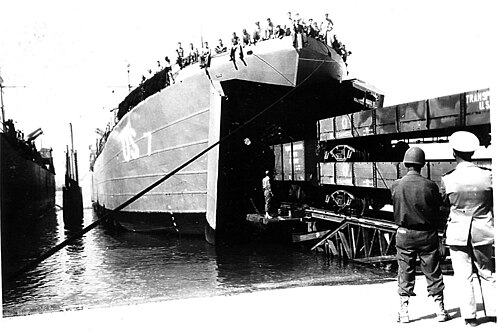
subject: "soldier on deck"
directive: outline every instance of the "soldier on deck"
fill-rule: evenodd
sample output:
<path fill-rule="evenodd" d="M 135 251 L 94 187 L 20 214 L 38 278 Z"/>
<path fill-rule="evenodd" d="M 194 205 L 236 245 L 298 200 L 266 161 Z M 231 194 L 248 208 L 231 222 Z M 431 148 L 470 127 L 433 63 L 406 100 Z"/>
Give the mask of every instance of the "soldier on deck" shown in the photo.
<path fill-rule="evenodd" d="M 193 43 L 190 43 L 189 45 L 188 56 L 188 60 L 189 64 L 196 63 L 194 62 L 198 62 L 199 54 L 198 49 L 194 47 Z"/>
<path fill-rule="evenodd" d="M 209 43 L 205 41 L 201 52 L 200 59 L 200 66 L 201 68 L 208 67 L 210 66 L 211 54 L 211 50 L 208 44 Z"/>
<path fill-rule="evenodd" d="M 246 29 L 243 29 L 242 32 L 242 40 L 243 46 L 247 46 L 251 44 L 251 39 L 252 39 L 250 34 L 248 33 Z"/>
<path fill-rule="evenodd" d="M 239 37 L 236 34 L 236 32 L 233 32 L 232 38 L 231 40 L 232 44 L 230 54 L 230 61 L 235 62 L 235 59 L 236 51 L 239 50 L 239 56 L 242 61 L 243 59 L 243 51 L 242 46 L 241 46 Z"/>
<path fill-rule="evenodd" d="M 184 66 L 185 59 L 184 56 L 184 50 L 182 47 L 181 42 L 178 42 L 178 47 L 176 50 L 177 55 L 177 59 L 176 61 L 179 66 L 179 67 L 181 70 Z"/>
<path fill-rule="evenodd" d="M 166 56 L 165 59 L 166 79 L 166 83 L 167 85 L 174 84 L 175 82 L 172 71 L 172 66 L 170 60 L 168 56 Z"/>
<path fill-rule="evenodd" d="M 252 37 L 252 41 L 254 45 L 261 39 L 261 30 L 260 23 L 258 20 L 256 23 L 255 21 L 255 26 L 254 31 Z"/>
<path fill-rule="evenodd" d="M 465 320 L 466 325 L 474 327 L 478 325 L 476 317 L 476 305 L 473 281 L 474 274 L 477 274 L 483 298 L 484 310 L 488 321 L 496 322 L 495 295 L 495 279 L 492 274 L 493 268 L 492 260 L 494 236 L 493 199 L 492 174 L 490 169 L 476 166 L 472 162 L 472 156 L 479 146 L 479 140 L 474 134 L 464 131 L 458 131 L 450 136 L 450 142 L 457 165 L 455 169 L 442 176 L 441 190 L 445 206 L 450 208 L 446 232 L 446 244 L 450 246 L 450 254 L 455 278 L 459 285 L 461 298 L 460 307 L 461 315 Z"/>
<path fill-rule="evenodd" d="M 441 198 L 438 185 L 420 175 L 421 168 L 425 165 L 425 153 L 418 147 L 411 147 L 405 153 L 403 163 L 408 168 L 408 172 L 403 178 L 396 180 L 391 189 L 394 211 L 394 221 L 398 226 L 396 237 L 396 242 L 398 269 L 398 293 L 400 297 L 400 309 L 397 320 L 402 323 L 409 323 L 408 304 L 410 296 L 415 296 L 414 292 L 417 257 L 421 260 L 420 267 L 427 280 L 427 291 L 434 300 L 437 320 L 441 322 L 448 320 L 449 316 L 444 307 L 443 295 L 444 285 L 442 272 L 440 268 L 440 259 L 438 233 L 439 215 L 441 204 Z"/>
<path fill-rule="evenodd" d="M 219 43 L 220 44 L 216 45 L 215 50 L 216 54 L 218 54 L 223 53 L 227 51 L 227 47 L 223 45 L 222 39 L 218 39 Z"/>
<path fill-rule="evenodd" d="M 273 194 L 271 188 L 271 183 L 270 174 L 268 170 L 265 171 L 265 176 L 262 180 L 262 185 L 264 193 L 265 205 L 265 218 L 270 220 L 271 216 L 269 213 L 271 208 L 271 201 Z"/>
<path fill-rule="evenodd" d="M 264 38 L 265 40 L 270 39 L 274 37 L 273 35 L 274 31 L 274 25 L 269 17 L 268 19 L 267 17 L 267 22 L 264 33 Z"/>

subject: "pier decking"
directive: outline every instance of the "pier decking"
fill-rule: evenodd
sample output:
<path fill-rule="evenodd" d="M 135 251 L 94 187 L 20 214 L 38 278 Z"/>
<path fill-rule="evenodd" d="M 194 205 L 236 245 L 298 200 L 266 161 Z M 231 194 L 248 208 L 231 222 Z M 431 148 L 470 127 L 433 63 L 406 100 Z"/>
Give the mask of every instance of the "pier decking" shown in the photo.
<path fill-rule="evenodd" d="M 396 265 L 396 251 L 395 240 L 398 226 L 394 222 L 382 219 L 364 217 L 348 216 L 335 213 L 331 211 L 313 207 L 309 207 L 304 209 L 300 217 L 284 216 L 276 216 L 266 220 L 262 214 L 247 214 L 247 222 L 253 225 L 260 233 L 264 233 L 269 238 L 286 242 L 297 243 L 307 243 L 311 245 L 311 251 L 323 252 L 327 257 L 337 257 L 351 261 L 369 264 L 384 264 L 388 269 Z M 451 271 L 449 255 L 449 251 L 446 246 L 441 245 L 444 258 L 443 269 L 447 272 Z M 440 231 L 438 237 L 443 238 Z"/>
<path fill-rule="evenodd" d="M 418 275 L 415 290 L 417 297 L 411 297 L 409 306 L 410 324 L 401 324 L 396 322 L 398 306 L 397 283 L 396 279 L 375 284 L 331 286 L 327 285 L 271 290 L 227 296 L 169 301 L 146 304 L 82 310 L 24 317 L 4 318 L 0 320 L 2 332 L 11 333 L 17 332 L 22 333 L 35 330 L 39 333 L 67 333 L 69 327 L 72 333 L 101 333 L 107 331 L 117 333 L 152 333 L 163 332 L 196 333 L 326 333 L 403 333 L 463 333 L 471 330 L 475 333 L 498 333 L 498 324 L 484 321 L 482 307 L 480 303 L 478 315 L 480 325 L 473 329 L 466 328 L 459 312 L 458 297 L 461 293 L 452 276 L 445 275 L 445 306 L 453 319 L 439 324 L 435 319 L 431 300 L 427 297 L 425 277 Z M 223 313 L 224 319 L 214 322 Z M 476 294 L 480 290 L 476 284 Z M 477 300 L 481 300 L 480 295 L 476 295 Z"/>

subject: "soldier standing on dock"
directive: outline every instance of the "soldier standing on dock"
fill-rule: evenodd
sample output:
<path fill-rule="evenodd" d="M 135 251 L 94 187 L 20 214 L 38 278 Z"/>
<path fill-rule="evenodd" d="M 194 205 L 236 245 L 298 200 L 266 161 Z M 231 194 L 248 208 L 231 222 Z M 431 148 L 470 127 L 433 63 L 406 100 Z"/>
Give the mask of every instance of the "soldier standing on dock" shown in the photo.
<path fill-rule="evenodd" d="M 427 289 L 429 296 L 433 297 L 435 303 L 437 320 L 441 322 L 448 320 L 449 316 L 444 307 L 443 294 L 444 286 L 443 277 L 440 267 L 440 259 L 437 227 L 438 229 L 440 207 L 442 202 L 438 186 L 433 182 L 421 176 L 420 172 L 425 163 L 425 153 L 418 147 L 411 147 L 405 153 L 403 162 L 408 169 L 408 173 L 403 178 L 396 180 L 391 189 L 394 209 L 394 222 L 399 225 L 396 237 L 396 242 L 398 269 L 398 293 L 400 297 L 400 309 L 397 320 L 402 323 L 409 323 L 408 304 L 410 296 L 415 296 L 414 292 L 417 255 L 421 260 L 420 267 L 427 280 Z"/>
<path fill-rule="evenodd" d="M 490 169 L 476 166 L 472 162 L 472 156 L 479 146 L 479 140 L 474 134 L 464 131 L 458 131 L 450 136 L 450 141 L 457 164 L 455 169 L 443 175 L 441 189 L 444 200 L 444 204 L 450 208 L 446 232 L 446 242 L 450 247 L 450 253 L 455 279 L 459 284 L 461 297 L 460 307 L 461 315 L 465 320 L 465 324 L 474 327 L 478 325 L 476 317 L 476 305 L 473 282 L 474 272 L 477 276 L 483 299 L 484 311 L 488 321 L 496 322 L 495 295 L 495 279 L 492 273 L 494 267 L 492 263 L 494 235 L 493 200 L 492 173 Z"/>
<path fill-rule="evenodd" d="M 271 205 L 271 201 L 273 194 L 271 188 L 271 182 L 268 169 L 265 172 L 265 176 L 262 180 L 262 185 L 264 193 L 265 205 L 265 217 L 266 219 L 270 219 L 271 217 L 269 213 L 270 211 Z"/>

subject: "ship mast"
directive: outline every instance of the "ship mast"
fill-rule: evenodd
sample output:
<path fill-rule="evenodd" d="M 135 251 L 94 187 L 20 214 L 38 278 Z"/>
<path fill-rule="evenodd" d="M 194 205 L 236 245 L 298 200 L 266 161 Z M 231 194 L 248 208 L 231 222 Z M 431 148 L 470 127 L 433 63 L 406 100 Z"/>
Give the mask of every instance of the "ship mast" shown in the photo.
<path fill-rule="evenodd" d="M 5 124 L 5 115 L 3 99 L 3 80 L 0 72 L 0 104 L 1 112 L 2 120 L 1 118 L 2 124 L 2 128 L 4 133 L 6 131 Z"/>
<path fill-rule="evenodd" d="M 4 132 L 6 131 L 5 120 L 5 109 L 3 99 L 3 89 L 6 88 L 26 88 L 26 86 L 4 86 L 3 84 L 3 80 L 1 76 L 1 67 L 0 69 L 0 104 L 1 112 L 2 132 Z"/>

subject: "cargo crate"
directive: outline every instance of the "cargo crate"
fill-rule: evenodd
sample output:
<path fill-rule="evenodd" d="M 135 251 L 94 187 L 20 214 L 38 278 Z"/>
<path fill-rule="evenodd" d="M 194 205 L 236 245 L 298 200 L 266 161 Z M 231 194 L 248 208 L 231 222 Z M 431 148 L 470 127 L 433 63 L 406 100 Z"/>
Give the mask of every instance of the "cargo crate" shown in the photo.
<path fill-rule="evenodd" d="M 397 106 L 389 106 L 391 107 L 379 108 L 375 110 L 375 134 L 390 134 L 398 132 L 397 121 L 398 117 L 397 116 L 398 113 Z"/>
<path fill-rule="evenodd" d="M 357 112 L 353 113 L 352 121 L 353 127 L 353 137 L 373 135 L 375 133 L 374 128 L 374 110 L 364 110 Z"/>
<path fill-rule="evenodd" d="M 335 117 L 335 137 L 336 139 L 347 138 L 353 137 L 352 132 L 352 114 L 346 114 L 348 115 L 343 115 Z"/>
<path fill-rule="evenodd" d="M 399 167 L 400 163 L 394 162 L 375 162 L 375 170 L 376 188 L 390 189 L 394 183 L 399 177 Z"/>
<path fill-rule="evenodd" d="M 457 127 L 461 126 L 461 114 L 463 94 L 455 94 L 453 95 L 446 96 L 430 99 L 428 100 L 429 116 L 429 129 L 437 129 Z"/>
<path fill-rule="evenodd" d="M 465 93 L 465 126 L 476 125 L 481 125 L 490 124 L 490 93 L 489 89 L 485 89 L 481 90 L 472 91 Z"/>
<path fill-rule="evenodd" d="M 350 185 L 350 186 L 354 185 L 353 182 L 353 172 L 352 163 L 348 162 L 336 162 L 335 165 L 335 172 L 336 184 L 339 185 Z"/>
<path fill-rule="evenodd" d="M 400 132 L 409 132 L 423 130 L 427 130 L 427 105 L 425 100 L 398 105 L 399 123 L 399 128 Z"/>
<path fill-rule="evenodd" d="M 374 187 L 375 182 L 374 181 L 374 166 L 373 162 L 357 162 L 353 163 L 354 185 L 362 187 Z"/>

